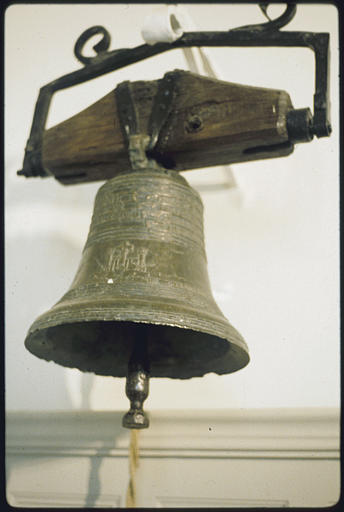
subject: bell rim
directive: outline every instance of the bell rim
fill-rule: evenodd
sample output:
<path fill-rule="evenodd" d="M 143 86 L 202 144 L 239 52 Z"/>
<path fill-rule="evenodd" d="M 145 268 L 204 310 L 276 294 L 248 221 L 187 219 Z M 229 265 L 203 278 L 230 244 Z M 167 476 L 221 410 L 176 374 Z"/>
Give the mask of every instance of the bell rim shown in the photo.
<path fill-rule="evenodd" d="M 228 322 L 228 325 L 221 325 L 223 334 L 210 329 L 205 326 L 201 327 L 194 325 L 190 321 L 183 323 L 165 318 L 161 315 L 158 321 L 155 317 L 156 313 L 151 314 L 151 318 L 147 316 L 139 318 L 136 310 L 131 316 L 129 310 L 123 311 L 121 315 L 114 315 L 113 310 L 111 318 L 106 319 L 106 315 L 101 317 L 92 317 L 88 314 L 87 319 L 79 317 L 70 318 L 62 322 L 56 318 L 49 321 L 42 321 L 40 317 L 34 322 L 29 331 L 25 340 L 25 348 L 34 355 L 48 361 L 53 361 L 58 364 L 83 371 L 86 371 L 75 363 L 68 365 L 60 362 L 50 354 L 42 355 L 42 349 L 37 340 L 37 335 L 40 339 L 39 332 L 44 337 L 43 331 L 64 325 L 68 325 L 81 323 L 104 322 L 124 322 L 157 326 L 163 326 L 191 331 L 197 334 L 204 335 L 228 344 L 228 348 L 224 358 L 222 358 L 220 366 L 185 377 L 176 377 L 173 375 L 158 375 L 157 377 L 162 377 L 186 379 L 194 377 L 200 377 L 208 373 L 213 373 L 220 375 L 233 373 L 247 366 L 250 360 L 247 344 L 239 332 Z M 125 376 L 113 373 L 100 373 L 93 370 L 88 370 L 97 375 L 119 377 Z M 153 373 L 152 377 L 156 377 Z"/>
<path fill-rule="evenodd" d="M 88 307 L 84 305 L 79 304 L 79 308 L 73 308 L 73 313 L 71 316 L 71 305 L 64 303 L 59 312 L 59 303 L 54 306 L 51 310 L 39 316 L 31 326 L 28 332 L 28 336 L 34 333 L 35 331 L 57 326 L 63 324 L 67 324 L 83 322 L 95 322 L 99 321 L 110 322 L 128 322 L 168 326 L 186 329 L 215 336 L 237 345 L 248 353 L 248 347 L 243 337 L 239 332 L 225 317 L 221 318 L 222 315 L 220 311 L 217 316 L 209 314 L 202 314 L 203 319 L 201 321 L 199 311 L 184 306 L 178 310 L 178 305 L 173 304 L 173 311 L 169 310 L 170 304 L 165 304 L 160 303 L 155 309 L 145 307 L 141 300 L 130 301 L 140 304 L 140 309 L 130 309 L 127 304 L 121 302 L 121 307 L 108 306 L 103 303 L 98 303 L 97 308 L 92 305 Z M 187 320 L 180 318 L 183 314 Z M 159 314 L 159 320 L 155 319 Z"/>

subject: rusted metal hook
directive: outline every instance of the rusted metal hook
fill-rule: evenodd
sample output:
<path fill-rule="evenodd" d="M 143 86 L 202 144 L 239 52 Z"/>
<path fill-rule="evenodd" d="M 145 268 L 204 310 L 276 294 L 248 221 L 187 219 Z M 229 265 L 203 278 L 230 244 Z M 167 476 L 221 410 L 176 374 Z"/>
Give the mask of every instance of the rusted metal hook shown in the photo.
<path fill-rule="evenodd" d="M 283 14 L 277 18 L 273 19 L 270 18 L 267 11 L 268 8 L 271 4 L 267 2 L 259 3 L 259 6 L 264 15 L 268 20 L 268 22 L 257 24 L 241 26 L 231 30 L 232 31 L 251 31 L 256 33 L 259 32 L 269 32 L 273 31 L 278 30 L 288 24 L 294 17 L 296 13 L 296 4 L 294 3 L 287 4 L 286 8 Z"/>
<path fill-rule="evenodd" d="M 85 65 L 89 64 L 100 55 L 108 50 L 111 42 L 111 37 L 108 31 L 102 26 L 93 26 L 84 31 L 78 38 L 74 47 L 74 53 L 76 57 L 79 61 Z M 89 39 L 96 35 L 101 35 L 103 36 L 101 40 L 93 46 L 93 50 L 95 51 L 97 55 L 93 57 L 88 57 L 83 55 L 82 51 L 85 45 Z"/>

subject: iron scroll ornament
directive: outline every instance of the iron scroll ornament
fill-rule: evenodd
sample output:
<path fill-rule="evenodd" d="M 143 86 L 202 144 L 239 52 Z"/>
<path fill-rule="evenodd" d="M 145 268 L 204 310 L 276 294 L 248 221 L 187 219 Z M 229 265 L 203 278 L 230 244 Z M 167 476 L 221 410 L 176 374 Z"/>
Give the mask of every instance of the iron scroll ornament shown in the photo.
<path fill-rule="evenodd" d="M 29 138 L 25 150 L 23 168 L 16 174 L 28 177 L 46 177 L 50 175 L 42 164 L 41 153 L 42 141 L 52 97 L 55 92 L 93 79 L 156 55 L 175 49 L 198 47 L 309 47 L 315 54 L 315 91 L 313 101 L 313 116 L 308 108 L 292 110 L 287 121 L 289 136 L 295 142 L 310 141 L 314 136 L 322 138 L 331 134 L 329 92 L 329 33 L 289 31 L 279 31 L 282 27 L 289 23 L 296 13 L 296 4 L 288 4 L 283 14 L 272 21 L 267 14 L 268 3 L 261 3 L 260 8 L 269 21 L 263 24 L 242 26 L 228 31 L 216 31 L 186 32 L 178 39 L 171 43 L 157 43 L 153 45 L 144 44 L 136 47 L 108 51 L 111 40 L 110 34 L 103 26 L 91 27 L 81 34 L 74 47 L 74 52 L 77 59 L 84 64 L 83 68 L 65 75 L 47 84 L 40 89 L 36 104 Z M 82 54 L 84 44 L 95 35 L 103 35 L 102 39 L 93 47 L 96 53 L 95 57 L 87 57 Z"/>

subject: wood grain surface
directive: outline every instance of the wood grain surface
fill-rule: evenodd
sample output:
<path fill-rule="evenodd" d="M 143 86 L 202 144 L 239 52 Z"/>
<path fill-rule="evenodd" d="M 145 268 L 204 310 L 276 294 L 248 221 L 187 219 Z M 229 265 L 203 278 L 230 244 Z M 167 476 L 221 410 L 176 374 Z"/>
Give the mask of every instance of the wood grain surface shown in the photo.
<path fill-rule="evenodd" d="M 289 155 L 293 150 L 293 146 L 288 139 L 286 124 L 286 114 L 293 108 L 288 94 L 284 91 L 236 84 L 197 75 L 187 71 L 175 70 L 175 77 L 177 90 L 171 112 L 162 127 L 152 156 L 168 168 L 180 171 Z M 130 168 L 128 145 L 121 128 L 114 90 L 78 114 L 44 132 L 42 147 L 42 161 L 45 168 L 64 184 L 69 184 L 108 179 Z M 160 80 L 132 82 L 133 99 L 137 110 L 141 132 L 146 135 L 154 100 Z"/>

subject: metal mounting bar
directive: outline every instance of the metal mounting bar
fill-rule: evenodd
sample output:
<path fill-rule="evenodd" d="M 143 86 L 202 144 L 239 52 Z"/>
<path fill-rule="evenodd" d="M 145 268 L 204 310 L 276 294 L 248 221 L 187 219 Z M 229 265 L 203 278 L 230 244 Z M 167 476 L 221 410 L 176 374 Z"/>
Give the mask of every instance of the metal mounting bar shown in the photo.
<path fill-rule="evenodd" d="M 159 82 L 158 90 L 154 99 L 151 115 L 149 120 L 147 134 L 141 133 L 139 118 L 133 96 L 131 84 L 129 81 L 122 82 L 115 90 L 115 94 L 118 113 L 124 139 L 128 145 L 128 152 L 132 170 L 143 169 L 147 167 L 149 158 L 151 166 L 157 166 L 155 158 L 151 158 L 154 147 L 158 139 L 160 131 L 172 109 L 174 99 L 176 95 L 176 80 L 174 72 L 167 72 Z"/>
<path fill-rule="evenodd" d="M 128 80 L 118 85 L 118 86 L 115 90 L 115 94 L 117 105 L 119 118 L 124 140 L 126 140 L 128 145 L 128 153 L 131 166 L 133 171 L 146 168 L 148 163 L 147 159 L 146 150 L 149 140 L 148 135 L 141 134 L 139 119 L 133 97 L 131 84 Z"/>
<path fill-rule="evenodd" d="M 177 40 L 171 43 L 159 43 L 152 45 L 144 44 L 131 49 L 123 49 L 107 52 L 110 42 L 110 36 L 104 27 L 98 26 L 92 27 L 80 35 L 75 46 L 75 56 L 86 65 L 83 68 L 63 76 L 51 82 L 40 89 L 36 105 L 29 139 L 26 147 L 23 168 L 17 174 L 28 177 L 49 175 L 42 165 L 41 154 L 42 138 L 46 123 L 52 96 L 56 92 L 87 81 L 156 55 L 178 48 L 205 47 L 308 47 L 315 53 L 315 78 L 314 115 L 310 116 L 308 129 L 311 136 L 323 137 L 331 134 L 331 128 L 329 118 L 329 33 L 279 31 L 280 27 L 288 23 L 295 13 L 296 9 L 295 4 L 289 4 L 284 14 L 277 19 L 264 24 L 241 27 L 229 31 L 207 32 L 186 32 Z M 81 53 L 82 48 L 86 41 L 95 34 L 102 34 L 103 38 L 94 48 L 98 54 L 94 57 L 84 57 Z"/>

